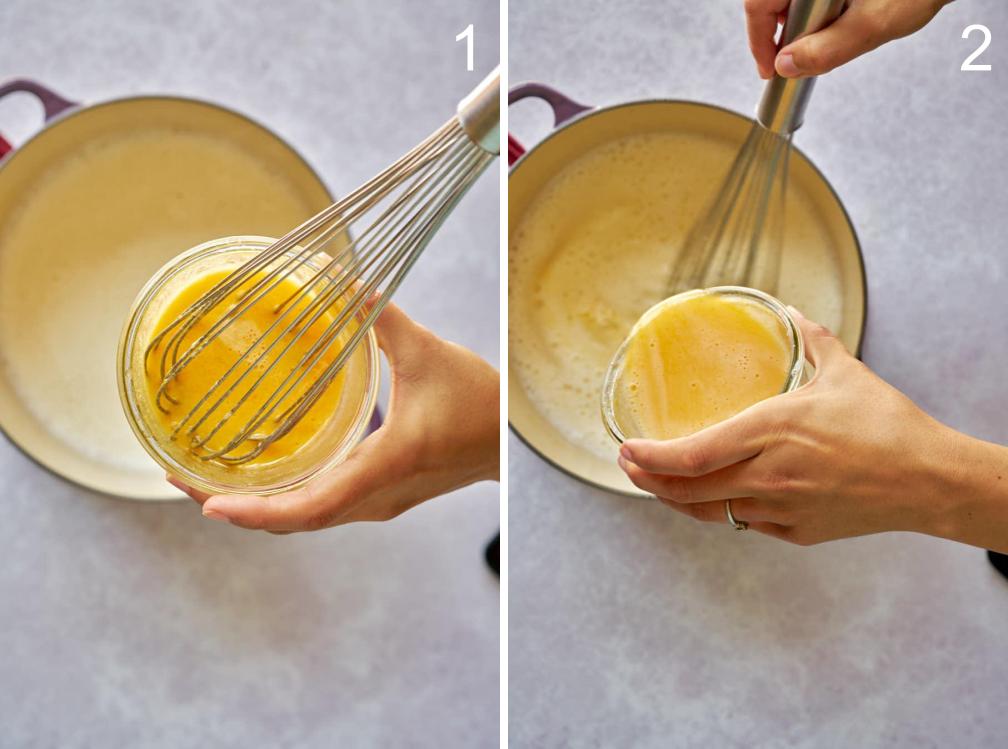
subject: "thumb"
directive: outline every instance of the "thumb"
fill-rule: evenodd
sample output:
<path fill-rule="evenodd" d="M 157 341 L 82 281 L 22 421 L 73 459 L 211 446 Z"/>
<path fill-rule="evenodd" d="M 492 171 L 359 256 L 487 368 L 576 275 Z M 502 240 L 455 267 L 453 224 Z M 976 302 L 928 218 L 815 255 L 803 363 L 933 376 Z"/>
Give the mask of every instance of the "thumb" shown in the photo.
<path fill-rule="evenodd" d="M 842 342 L 828 328 L 808 320 L 795 308 L 790 306 L 788 308 L 798 324 L 802 335 L 807 360 L 819 371 L 823 366 L 828 366 L 830 361 L 840 356 L 850 356 Z"/>
<path fill-rule="evenodd" d="M 782 48 L 776 57 L 775 68 L 778 74 L 786 78 L 812 77 L 824 74 L 874 49 L 891 39 L 878 31 L 878 23 L 862 5 L 854 5 L 827 27 L 817 32 L 803 37 Z"/>
<path fill-rule="evenodd" d="M 433 334 L 425 327 L 415 322 L 396 304 L 389 302 L 376 320 L 373 327 L 380 347 L 393 368 L 400 367 L 416 359 L 420 354 L 424 345 Z"/>

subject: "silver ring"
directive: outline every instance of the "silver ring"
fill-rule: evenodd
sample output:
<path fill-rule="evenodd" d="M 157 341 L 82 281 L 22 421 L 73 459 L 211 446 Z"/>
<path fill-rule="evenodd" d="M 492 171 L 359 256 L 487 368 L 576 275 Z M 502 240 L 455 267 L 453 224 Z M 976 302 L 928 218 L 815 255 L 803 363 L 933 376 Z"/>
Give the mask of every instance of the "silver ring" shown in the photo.
<path fill-rule="evenodd" d="M 725 512 L 729 523 L 738 531 L 743 531 L 747 530 L 749 526 L 748 522 L 737 520 L 734 516 L 731 509 L 730 498 L 725 501 Z"/>

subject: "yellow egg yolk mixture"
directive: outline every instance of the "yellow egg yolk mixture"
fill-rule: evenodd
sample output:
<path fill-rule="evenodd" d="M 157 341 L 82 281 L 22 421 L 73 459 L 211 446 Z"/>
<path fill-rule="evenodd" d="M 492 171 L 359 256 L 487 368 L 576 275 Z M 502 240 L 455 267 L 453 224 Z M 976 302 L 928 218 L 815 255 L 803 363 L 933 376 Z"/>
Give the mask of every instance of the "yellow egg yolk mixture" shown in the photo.
<path fill-rule="evenodd" d="M 774 312 L 756 301 L 716 294 L 703 294 L 669 299 L 644 315 L 631 333 L 613 395 L 614 413 L 625 436 L 667 439 L 687 435 L 731 416 L 759 401 L 784 391 L 792 364 L 792 346 L 786 326 Z"/>
<path fill-rule="evenodd" d="M 287 411 L 312 387 L 338 355 L 357 325 L 353 320 L 313 365 L 301 365 L 301 361 L 339 313 L 338 304 L 325 311 L 313 323 L 299 322 L 290 332 L 283 332 L 311 302 L 309 295 L 283 306 L 301 288 L 294 279 L 285 278 L 223 328 L 169 383 L 161 395 L 163 353 L 174 350 L 169 332 L 149 353 L 146 364 L 146 390 L 165 436 L 203 456 L 230 446 L 218 461 L 225 464 L 254 450 L 262 438 L 277 431 Z M 267 446 L 260 454 L 243 464 L 262 465 L 289 457 L 311 442 L 331 415 L 336 412 L 342 394 L 344 375 L 342 369 L 314 404 L 289 432 Z M 263 278 L 260 273 L 242 284 L 223 301 L 202 316 L 183 337 L 175 358 L 179 361 L 192 344 L 230 312 L 240 298 L 247 296 L 251 286 Z M 231 271 L 223 270 L 202 275 L 183 288 L 168 304 L 154 329 L 159 333 Z M 258 421 L 257 413 L 264 408 L 270 413 L 266 420 L 251 429 L 237 445 L 228 445 L 246 430 L 248 423 Z M 171 368 L 173 356 L 165 358 L 165 375 Z M 275 399 L 300 377 L 290 392 Z M 212 435 L 214 428 L 223 421 L 223 425 Z"/>

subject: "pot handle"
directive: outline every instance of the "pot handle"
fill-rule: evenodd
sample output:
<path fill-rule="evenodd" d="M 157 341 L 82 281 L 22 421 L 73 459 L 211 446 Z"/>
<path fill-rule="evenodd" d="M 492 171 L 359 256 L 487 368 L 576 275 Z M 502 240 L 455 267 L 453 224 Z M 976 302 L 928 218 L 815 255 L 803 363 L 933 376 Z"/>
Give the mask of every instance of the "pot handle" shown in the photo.
<path fill-rule="evenodd" d="M 0 85 L 0 99 L 12 93 L 21 92 L 31 93 L 39 100 L 43 107 L 45 123 L 68 109 L 79 106 L 79 103 L 68 100 L 46 87 L 36 82 L 25 79 L 16 79 Z M 13 150 L 13 146 L 0 135 L 0 158 Z"/>
<path fill-rule="evenodd" d="M 593 106 L 585 105 L 571 99 L 550 86 L 535 82 L 526 82 L 510 88 L 508 100 L 509 105 L 526 98 L 538 98 L 549 104 L 554 114 L 554 127 L 558 127 L 579 114 L 595 108 Z M 508 162 L 511 166 L 524 154 L 526 149 L 519 141 L 509 134 L 508 139 Z"/>

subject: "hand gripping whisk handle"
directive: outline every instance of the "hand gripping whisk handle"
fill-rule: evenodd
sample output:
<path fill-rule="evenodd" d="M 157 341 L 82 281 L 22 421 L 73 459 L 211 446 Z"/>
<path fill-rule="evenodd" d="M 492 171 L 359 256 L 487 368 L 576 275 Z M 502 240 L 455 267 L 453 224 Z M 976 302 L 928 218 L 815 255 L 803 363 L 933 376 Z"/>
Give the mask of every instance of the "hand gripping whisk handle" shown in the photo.
<path fill-rule="evenodd" d="M 767 84 L 757 111 L 757 119 L 767 129 L 783 135 L 789 135 L 799 128 L 803 122 L 804 115 L 816 78 L 788 79 L 775 74 L 774 78 Z M 844 9 L 844 0 L 791 0 L 781 40 L 782 47 L 802 37 L 819 31 L 837 19 Z"/>
<path fill-rule="evenodd" d="M 475 89 L 458 103 L 457 116 L 465 131 L 472 141 L 491 154 L 500 155 L 500 77 L 499 68 L 495 68 Z"/>

